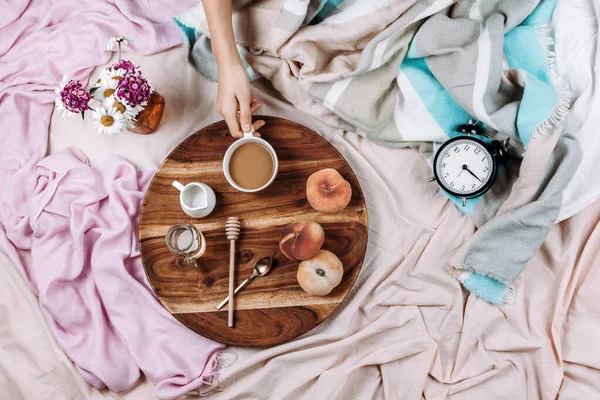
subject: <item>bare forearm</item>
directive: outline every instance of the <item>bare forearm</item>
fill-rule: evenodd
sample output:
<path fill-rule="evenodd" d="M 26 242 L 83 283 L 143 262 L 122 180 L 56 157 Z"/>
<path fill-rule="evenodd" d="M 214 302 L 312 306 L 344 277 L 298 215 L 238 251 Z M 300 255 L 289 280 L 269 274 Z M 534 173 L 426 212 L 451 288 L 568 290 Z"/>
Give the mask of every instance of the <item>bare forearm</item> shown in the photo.
<path fill-rule="evenodd" d="M 221 68 L 224 65 L 232 63 L 241 63 L 239 55 L 237 51 L 232 24 L 232 4 L 231 0 L 203 0 L 203 5 L 208 22 L 211 39 L 212 49 L 218 64 Z"/>
<path fill-rule="evenodd" d="M 251 132 L 253 126 L 255 131 L 265 124 L 261 119 L 252 123 L 252 113 L 259 107 L 259 102 L 251 97 L 249 80 L 236 46 L 232 23 L 232 0 L 203 0 L 203 5 L 209 28 L 213 53 L 217 61 L 218 67 L 218 89 L 216 105 L 217 110 L 226 122 L 233 137 L 241 137 L 245 133 Z"/>

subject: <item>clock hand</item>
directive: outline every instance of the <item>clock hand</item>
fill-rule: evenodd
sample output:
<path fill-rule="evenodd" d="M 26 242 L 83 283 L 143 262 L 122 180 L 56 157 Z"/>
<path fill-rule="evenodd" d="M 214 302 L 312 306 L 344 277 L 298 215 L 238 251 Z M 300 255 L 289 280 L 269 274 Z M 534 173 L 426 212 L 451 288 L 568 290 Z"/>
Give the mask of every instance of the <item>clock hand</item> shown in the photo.
<path fill-rule="evenodd" d="M 468 168 L 466 164 L 463 164 L 461 170 L 457 176 L 458 178 L 464 170 L 468 169 Z"/>
<path fill-rule="evenodd" d="M 481 179 L 476 176 L 472 171 L 467 168 L 466 167 L 467 172 L 468 172 L 480 182 L 482 182 Z"/>

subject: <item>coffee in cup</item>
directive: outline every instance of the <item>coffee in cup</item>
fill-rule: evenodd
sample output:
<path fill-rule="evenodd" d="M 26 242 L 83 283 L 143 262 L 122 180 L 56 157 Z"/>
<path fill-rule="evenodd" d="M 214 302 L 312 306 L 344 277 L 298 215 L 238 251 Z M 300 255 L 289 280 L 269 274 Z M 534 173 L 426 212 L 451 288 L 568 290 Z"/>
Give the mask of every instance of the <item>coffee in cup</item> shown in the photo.
<path fill-rule="evenodd" d="M 227 180 L 234 188 L 244 192 L 256 192 L 266 188 L 274 181 L 278 170 L 278 162 L 276 154 L 271 145 L 263 139 L 252 135 L 253 131 L 245 133 L 243 138 L 239 139 L 230 146 L 226 152 L 223 163 L 224 173 Z"/>

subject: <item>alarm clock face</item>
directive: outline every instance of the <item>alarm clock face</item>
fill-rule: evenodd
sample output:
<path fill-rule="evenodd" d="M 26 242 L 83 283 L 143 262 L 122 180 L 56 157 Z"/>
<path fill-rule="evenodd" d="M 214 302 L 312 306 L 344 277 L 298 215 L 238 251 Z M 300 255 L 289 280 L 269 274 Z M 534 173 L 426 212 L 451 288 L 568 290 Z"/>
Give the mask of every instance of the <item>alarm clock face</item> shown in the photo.
<path fill-rule="evenodd" d="M 492 186 L 496 173 L 496 163 L 493 156 L 482 141 L 469 137 L 456 137 L 445 142 L 439 149 L 434 159 L 434 174 L 439 185 L 451 195 L 468 198 L 476 197 L 484 193 Z"/>

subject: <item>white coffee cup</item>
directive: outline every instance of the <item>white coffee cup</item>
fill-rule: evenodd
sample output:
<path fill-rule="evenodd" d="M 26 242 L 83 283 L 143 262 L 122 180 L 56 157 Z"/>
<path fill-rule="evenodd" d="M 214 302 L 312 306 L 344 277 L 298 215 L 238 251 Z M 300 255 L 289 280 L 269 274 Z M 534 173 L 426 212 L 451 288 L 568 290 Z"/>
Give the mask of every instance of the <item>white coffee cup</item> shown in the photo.
<path fill-rule="evenodd" d="M 180 204 L 183 211 L 189 216 L 199 218 L 207 216 L 214 210 L 216 203 L 216 197 L 214 191 L 207 185 L 203 183 L 194 182 L 184 185 L 177 181 L 173 181 L 172 185 L 180 191 Z"/>
<path fill-rule="evenodd" d="M 225 154 L 223 162 L 223 169 L 225 177 L 231 186 L 240 191 L 248 193 L 258 192 L 270 186 L 276 178 L 278 171 L 278 159 L 275 151 L 271 145 L 265 140 L 259 137 L 253 136 L 254 128 L 252 128 L 250 132 L 244 132 L 244 137 L 237 140 L 231 145 L 230 145 Z M 232 179 L 229 169 L 229 165 L 232 155 L 236 149 L 243 145 L 252 142 L 259 144 L 266 148 L 269 152 L 273 160 L 273 172 L 271 177 L 267 183 L 261 187 L 254 189 L 247 189 L 240 186 Z"/>

